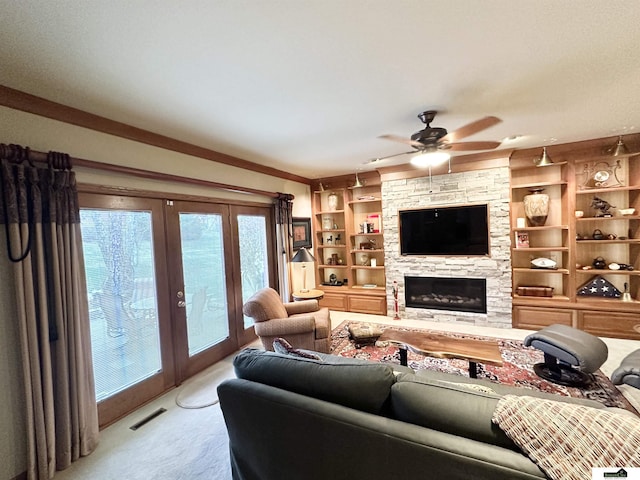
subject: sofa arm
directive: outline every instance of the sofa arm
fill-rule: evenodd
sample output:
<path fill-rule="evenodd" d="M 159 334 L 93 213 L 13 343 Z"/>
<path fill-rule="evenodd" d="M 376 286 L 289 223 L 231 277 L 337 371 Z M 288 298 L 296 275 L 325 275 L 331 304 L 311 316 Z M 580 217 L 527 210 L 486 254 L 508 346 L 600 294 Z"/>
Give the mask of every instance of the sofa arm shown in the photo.
<path fill-rule="evenodd" d="M 319 302 L 315 299 L 306 300 L 295 302 L 284 303 L 284 306 L 289 316 L 296 314 L 305 313 L 309 313 L 314 312 L 319 310 Z"/>
<path fill-rule="evenodd" d="M 260 337 L 266 337 L 281 336 L 313 332 L 315 328 L 315 319 L 313 315 L 305 315 L 291 318 L 278 318 L 262 322 L 258 322 L 254 324 L 255 333 Z"/>

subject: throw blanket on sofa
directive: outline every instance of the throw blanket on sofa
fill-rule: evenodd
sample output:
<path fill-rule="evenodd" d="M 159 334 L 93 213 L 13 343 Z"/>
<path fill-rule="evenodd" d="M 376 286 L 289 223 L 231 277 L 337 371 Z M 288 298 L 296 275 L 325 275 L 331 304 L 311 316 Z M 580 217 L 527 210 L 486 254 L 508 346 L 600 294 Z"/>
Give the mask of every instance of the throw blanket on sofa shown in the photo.
<path fill-rule="evenodd" d="M 580 480 L 591 478 L 591 469 L 595 467 L 640 467 L 640 419 L 632 415 L 567 403 L 525 396 L 506 395 L 498 402 L 492 421 L 496 424 L 553 480 Z"/>

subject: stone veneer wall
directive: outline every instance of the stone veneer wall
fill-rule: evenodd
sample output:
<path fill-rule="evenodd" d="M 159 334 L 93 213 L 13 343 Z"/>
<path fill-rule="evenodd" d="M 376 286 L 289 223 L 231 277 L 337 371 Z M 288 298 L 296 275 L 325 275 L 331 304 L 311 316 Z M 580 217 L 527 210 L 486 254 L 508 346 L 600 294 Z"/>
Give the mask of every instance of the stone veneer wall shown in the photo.
<path fill-rule="evenodd" d="M 433 176 L 431 182 L 428 177 L 386 181 L 382 182 L 382 198 L 385 264 L 388 298 L 388 314 L 393 316 L 394 300 L 391 293 L 393 281 L 397 281 L 399 286 L 398 302 L 401 318 L 508 328 L 512 327 L 511 312 L 511 291 L 512 287 L 510 255 L 509 188 L 509 167 L 490 169 Z M 490 257 L 461 256 L 401 256 L 399 250 L 399 234 L 398 211 L 411 208 L 488 203 L 490 238 Z M 487 313 L 483 314 L 414 308 L 406 308 L 404 300 L 404 275 L 411 276 L 457 277 L 487 278 Z"/>

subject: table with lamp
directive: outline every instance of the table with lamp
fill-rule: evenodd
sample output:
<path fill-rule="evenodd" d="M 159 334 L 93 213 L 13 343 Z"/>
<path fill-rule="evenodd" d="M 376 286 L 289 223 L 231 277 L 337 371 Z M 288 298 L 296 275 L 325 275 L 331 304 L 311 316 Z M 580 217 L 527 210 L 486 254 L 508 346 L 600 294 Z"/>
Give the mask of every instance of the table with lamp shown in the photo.
<path fill-rule="evenodd" d="M 303 288 L 292 293 L 293 300 L 298 301 L 311 299 L 315 299 L 319 300 L 323 298 L 324 294 L 324 291 L 316 289 L 307 289 L 306 284 L 306 268 L 308 263 L 314 263 L 315 259 L 307 249 L 303 247 L 299 249 L 291 260 L 292 263 L 302 263 L 301 267 L 303 275 Z"/>

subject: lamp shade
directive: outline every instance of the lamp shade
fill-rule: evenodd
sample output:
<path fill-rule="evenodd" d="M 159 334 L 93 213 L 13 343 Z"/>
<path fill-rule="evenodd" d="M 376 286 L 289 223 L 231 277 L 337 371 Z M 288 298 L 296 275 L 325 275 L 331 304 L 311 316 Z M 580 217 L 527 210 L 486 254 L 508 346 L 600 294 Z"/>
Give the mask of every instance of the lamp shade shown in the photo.
<path fill-rule="evenodd" d="M 302 247 L 296 253 L 291 260 L 291 262 L 296 263 L 300 263 L 315 262 L 315 259 L 306 248 Z"/>

